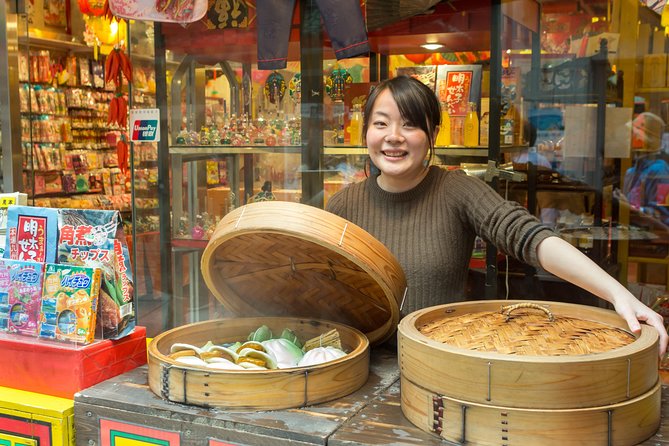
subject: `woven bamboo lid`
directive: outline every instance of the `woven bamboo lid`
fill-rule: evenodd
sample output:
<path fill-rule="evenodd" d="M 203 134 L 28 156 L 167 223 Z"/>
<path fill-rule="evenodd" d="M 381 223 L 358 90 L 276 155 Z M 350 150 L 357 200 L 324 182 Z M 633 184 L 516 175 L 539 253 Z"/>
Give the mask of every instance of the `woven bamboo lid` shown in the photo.
<path fill-rule="evenodd" d="M 406 286 L 406 279 L 398 262 L 386 247 L 364 230 L 342 218 L 318 208 L 298 203 L 274 201 L 264 201 L 241 206 L 222 218 L 204 251 L 201 262 L 202 272 L 208 288 L 224 306 L 225 313 L 237 316 L 287 316 L 330 320 L 354 327 L 366 334 L 371 344 L 378 344 L 392 336 L 399 321 L 399 308 Z"/>
<path fill-rule="evenodd" d="M 444 317 L 432 320 L 416 327 L 420 333 L 436 341 L 460 348 L 484 352 L 492 352 L 515 355 L 558 356 L 581 355 L 605 352 L 629 345 L 636 339 L 632 334 L 618 327 L 598 321 L 563 315 L 554 315 L 547 306 L 529 302 L 525 302 L 500 307 L 500 311 L 486 311 L 467 313 L 452 317 Z"/>

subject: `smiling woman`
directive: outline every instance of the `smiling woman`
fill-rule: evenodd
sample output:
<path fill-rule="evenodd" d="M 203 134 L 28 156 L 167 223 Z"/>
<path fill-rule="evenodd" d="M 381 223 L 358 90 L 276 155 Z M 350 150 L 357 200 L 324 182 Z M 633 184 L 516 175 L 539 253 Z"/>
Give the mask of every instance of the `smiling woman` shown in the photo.
<path fill-rule="evenodd" d="M 388 192 L 402 192 L 412 189 L 427 175 L 428 170 L 425 163 L 426 158 L 431 158 L 433 152 L 436 129 L 431 127 L 431 123 L 438 123 L 440 119 L 440 107 L 428 99 L 435 95 L 428 87 L 413 89 L 406 86 L 422 84 L 409 77 L 401 76 L 386 89 L 380 88 L 372 92 L 366 106 L 365 116 L 369 116 L 362 126 L 371 160 L 382 172 L 378 180 L 381 187 Z M 425 108 L 418 106 L 425 103 L 429 107 Z"/>
<path fill-rule="evenodd" d="M 434 92 L 418 80 L 404 75 L 380 83 L 370 95 L 365 107 L 363 129 L 370 159 L 381 172 L 361 182 L 350 185 L 329 199 L 327 209 L 363 228 L 388 247 L 399 261 L 407 277 L 408 290 L 401 309 L 402 316 L 421 308 L 463 300 L 469 260 L 477 236 L 520 261 L 542 268 L 612 303 L 634 333 L 640 330 L 639 321 L 645 321 L 658 331 L 660 338 L 660 351 L 665 352 L 669 340 L 661 316 L 636 299 L 629 291 L 578 250 L 562 239 L 519 204 L 504 199 L 480 179 L 468 176 L 462 171 L 448 171 L 429 164 L 440 122 L 439 102 Z"/>

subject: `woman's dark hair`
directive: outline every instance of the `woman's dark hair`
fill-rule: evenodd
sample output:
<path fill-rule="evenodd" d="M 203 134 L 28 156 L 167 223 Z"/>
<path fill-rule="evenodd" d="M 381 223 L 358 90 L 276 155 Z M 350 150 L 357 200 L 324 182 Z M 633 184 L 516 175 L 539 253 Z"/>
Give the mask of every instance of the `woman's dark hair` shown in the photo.
<path fill-rule="evenodd" d="M 434 151 L 434 137 L 436 133 L 436 128 L 440 123 L 441 114 L 439 102 L 434 92 L 428 87 L 417 79 L 407 76 L 400 76 L 380 82 L 372 91 L 365 104 L 362 133 L 364 138 L 368 129 L 371 112 L 376 99 L 386 89 L 390 91 L 393 98 L 397 104 L 402 118 L 407 122 L 422 129 L 428 135 L 429 147 L 429 160 L 431 161 Z"/>

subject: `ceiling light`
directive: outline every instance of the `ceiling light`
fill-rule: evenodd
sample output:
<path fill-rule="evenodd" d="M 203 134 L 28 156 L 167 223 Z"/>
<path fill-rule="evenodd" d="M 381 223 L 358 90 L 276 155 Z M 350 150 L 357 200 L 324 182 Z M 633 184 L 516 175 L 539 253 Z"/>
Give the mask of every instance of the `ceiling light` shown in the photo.
<path fill-rule="evenodd" d="M 442 48 L 443 48 L 444 45 L 437 43 L 428 43 L 420 45 L 423 48 L 432 51 Z"/>

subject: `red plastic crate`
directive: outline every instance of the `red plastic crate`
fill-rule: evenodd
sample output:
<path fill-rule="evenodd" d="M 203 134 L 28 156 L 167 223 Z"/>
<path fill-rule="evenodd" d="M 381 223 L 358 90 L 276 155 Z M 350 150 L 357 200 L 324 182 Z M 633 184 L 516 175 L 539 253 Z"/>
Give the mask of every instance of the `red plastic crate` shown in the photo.
<path fill-rule="evenodd" d="M 91 344 L 80 346 L 63 342 L 44 340 L 7 334 L 0 335 L 0 357 L 3 363 L 0 367 L 0 386 L 71 399 L 76 392 L 147 363 L 146 340 L 146 328 L 137 326 L 131 334 L 119 340 L 110 340 L 96 341 Z"/>

